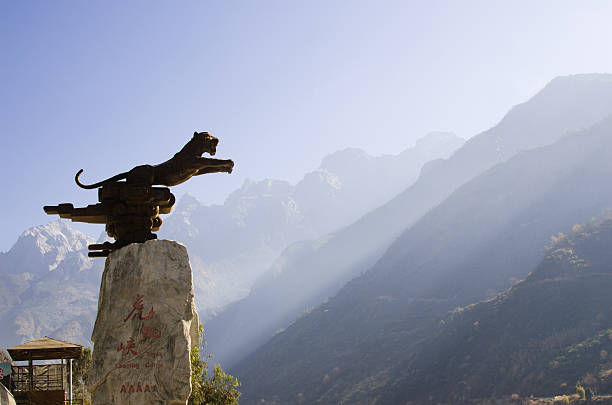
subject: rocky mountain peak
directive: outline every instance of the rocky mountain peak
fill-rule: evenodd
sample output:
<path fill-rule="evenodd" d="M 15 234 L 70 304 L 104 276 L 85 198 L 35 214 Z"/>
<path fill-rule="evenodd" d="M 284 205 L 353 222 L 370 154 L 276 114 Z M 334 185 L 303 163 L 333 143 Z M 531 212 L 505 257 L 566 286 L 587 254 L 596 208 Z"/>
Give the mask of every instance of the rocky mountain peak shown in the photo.
<path fill-rule="evenodd" d="M 179 199 L 174 209 L 174 213 L 182 213 L 191 212 L 196 210 L 203 205 L 193 194 L 187 192 Z"/>
<path fill-rule="evenodd" d="M 250 179 L 246 179 L 241 188 L 238 189 L 230 194 L 226 200 L 225 204 L 231 204 L 245 198 L 255 197 L 265 195 L 271 195 L 282 196 L 291 194 L 293 191 L 293 187 L 289 182 L 281 180 L 271 179 L 264 179 L 259 181 L 255 181 Z"/>
<path fill-rule="evenodd" d="M 357 148 L 347 148 L 342 150 L 332 153 L 324 157 L 321 162 L 320 169 L 335 173 L 340 173 L 345 171 L 349 168 L 352 168 L 364 162 L 374 158 L 361 149 Z"/>
<path fill-rule="evenodd" d="M 23 268 L 23 264 L 34 273 L 38 273 L 42 270 L 53 271 L 59 264 L 69 253 L 76 252 L 87 249 L 88 244 L 95 243 L 95 239 L 81 232 L 70 227 L 66 221 L 58 220 L 44 225 L 33 227 L 22 233 L 16 242 L 6 255 L 8 260 L 12 265 Z M 11 272 L 9 267 L 6 271 Z"/>

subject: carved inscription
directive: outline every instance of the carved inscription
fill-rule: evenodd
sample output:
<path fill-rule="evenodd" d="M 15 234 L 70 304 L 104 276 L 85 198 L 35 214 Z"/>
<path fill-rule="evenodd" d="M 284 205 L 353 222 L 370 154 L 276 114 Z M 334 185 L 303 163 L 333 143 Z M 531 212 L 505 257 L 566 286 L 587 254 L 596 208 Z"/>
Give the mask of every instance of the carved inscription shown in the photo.
<path fill-rule="evenodd" d="M 136 384 L 123 384 L 120 389 L 120 394 L 130 394 L 142 392 L 150 392 L 155 391 L 156 388 L 155 385 L 151 386 L 148 384 L 144 384 L 138 383 Z"/>
<path fill-rule="evenodd" d="M 143 324 L 142 328 L 142 332 L 143 340 L 146 340 L 147 338 L 158 339 L 161 337 L 161 332 L 159 328 L 155 327 L 149 327 Z"/>
<path fill-rule="evenodd" d="M 92 335 L 95 346 L 92 355 L 92 364 L 88 380 L 88 388 L 92 395 L 92 405 L 112 405 L 187 404 L 191 390 L 190 347 L 198 342 L 198 319 L 193 296 L 192 274 L 186 248 L 179 243 L 165 240 L 153 240 L 141 244 L 130 244 L 112 253 L 107 260 L 102 278 L 98 308 L 98 314 Z"/>
<path fill-rule="evenodd" d="M 145 315 L 145 296 L 142 294 L 137 294 L 129 310 L 130 311 L 122 321 L 125 323 L 130 320 L 135 320 L 140 321 L 140 334 L 139 338 L 132 336 L 125 342 L 121 342 L 117 348 L 117 352 L 121 352 L 123 358 L 130 356 L 129 360 L 125 362 L 120 362 L 115 364 L 115 369 L 132 369 L 136 370 L 145 369 L 159 369 L 163 367 L 162 358 L 162 352 L 158 351 L 143 351 L 139 348 L 140 344 L 144 344 L 150 341 L 156 340 L 162 338 L 162 332 L 160 327 L 153 323 L 155 312 L 153 304 Z M 129 383 L 121 384 L 118 388 L 120 394 L 125 395 L 155 391 L 156 386 L 152 384 L 144 382 Z M 138 358 L 133 358 L 133 356 L 138 356 Z"/>
<path fill-rule="evenodd" d="M 123 352 L 123 355 L 130 353 L 133 355 L 138 355 L 138 354 L 134 349 L 136 346 L 134 342 L 134 338 L 132 337 L 126 342 L 125 346 L 122 341 L 117 349 L 118 352 L 121 351 Z"/>
<path fill-rule="evenodd" d="M 125 323 L 131 316 L 133 320 L 137 315 L 140 320 L 147 320 L 151 319 L 154 314 L 154 309 L 152 305 L 148 315 L 143 317 L 143 313 L 144 307 L 143 301 L 144 295 L 137 294 L 136 299 L 133 304 L 131 311 L 128 315 L 124 320 Z"/>

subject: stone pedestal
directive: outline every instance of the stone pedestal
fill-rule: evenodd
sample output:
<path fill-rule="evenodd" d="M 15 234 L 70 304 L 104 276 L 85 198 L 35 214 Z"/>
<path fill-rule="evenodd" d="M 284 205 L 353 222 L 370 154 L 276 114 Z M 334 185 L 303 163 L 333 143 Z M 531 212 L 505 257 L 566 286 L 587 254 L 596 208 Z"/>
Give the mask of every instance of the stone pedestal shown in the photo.
<path fill-rule="evenodd" d="M 0 405 L 16 405 L 16 402 L 13 396 L 4 385 L 0 384 Z"/>
<path fill-rule="evenodd" d="M 180 404 L 185 405 L 191 392 L 190 375 L 190 347 L 198 343 L 198 319 L 194 301 L 192 274 L 186 249 L 182 244 L 165 240 L 152 240 L 141 244 L 132 244 L 111 253 L 107 259 L 100 289 L 98 312 L 92 337 L 94 343 L 93 362 L 89 377 L 89 388 L 92 395 L 92 405 Z"/>

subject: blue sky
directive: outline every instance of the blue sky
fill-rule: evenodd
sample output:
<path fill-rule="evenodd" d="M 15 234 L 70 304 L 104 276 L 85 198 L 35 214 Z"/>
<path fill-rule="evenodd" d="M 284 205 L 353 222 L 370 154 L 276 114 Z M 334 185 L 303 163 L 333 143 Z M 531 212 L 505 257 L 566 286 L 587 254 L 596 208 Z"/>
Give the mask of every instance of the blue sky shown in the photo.
<path fill-rule="evenodd" d="M 77 189 L 72 179 L 77 169 L 84 168 L 83 182 L 97 181 L 140 164 L 162 162 L 179 150 L 195 130 L 211 132 L 220 138 L 218 157 L 235 159 L 235 173 L 201 176 L 173 189 L 178 198 L 188 190 L 206 203 L 219 203 L 247 179 L 277 178 L 295 182 L 307 171 L 315 169 L 323 155 L 348 147 L 360 147 L 372 154 L 397 153 L 431 130 L 448 130 L 467 138 L 495 124 L 511 106 L 526 100 L 555 76 L 575 73 L 612 72 L 612 54 L 610 50 L 612 4 L 607 1 L 369 1 L 353 0 L 269 1 L 222 1 L 130 2 L 29 1 L 0 3 L 1 85 L 0 120 L 3 148 L 4 197 L 0 202 L 4 220 L 0 241 L 0 251 L 7 251 L 24 229 L 53 220 L 42 213 L 42 205 L 70 202 L 80 205 L 96 203 L 96 192 Z M 103 229 L 102 225 L 83 228 L 96 237 Z"/>

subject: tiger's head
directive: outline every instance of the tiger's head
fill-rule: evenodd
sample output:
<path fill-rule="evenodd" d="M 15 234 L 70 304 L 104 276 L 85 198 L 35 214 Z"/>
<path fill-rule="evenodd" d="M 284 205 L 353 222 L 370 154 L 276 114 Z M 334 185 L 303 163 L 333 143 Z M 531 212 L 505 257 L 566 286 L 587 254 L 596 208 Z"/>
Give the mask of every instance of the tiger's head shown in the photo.
<path fill-rule="evenodd" d="M 179 153 L 187 155 L 201 157 L 205 152 L 213 156 L 216 154 L 216 148 L 219 141 L 218 139 L 207 132 L 199 132 L 195 131 L 193 135 L 192 139 L 187 143 Z"/>

